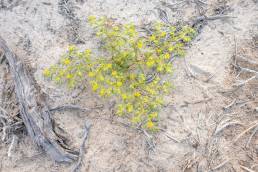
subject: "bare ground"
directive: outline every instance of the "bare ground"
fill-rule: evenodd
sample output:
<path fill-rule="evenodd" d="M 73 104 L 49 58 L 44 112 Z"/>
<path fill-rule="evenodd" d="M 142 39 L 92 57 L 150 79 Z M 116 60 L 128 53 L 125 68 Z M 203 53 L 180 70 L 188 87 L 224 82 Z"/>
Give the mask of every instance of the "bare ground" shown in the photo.
<path fill-rule="evenodd" d="M 37 80 L 49 97 L 49 103 L 52 107 L 65 104 L 75 104 L 85 107 L 94 107 L 100 104 L 105 104 L 104 110 L 97 110 L 90 113 L 72 111 L 56 112 L 54 116 L 55 120 L 60 127 L 64 129 L 72 147 L 79 148 L 83 135 L 83 128 L 86 120 L 91 122 L 92 126 L 87 144 L 82 171 L 174 171 L 204 171 L 258 171 L 258 137 L 256 131 L 258 127 L 257 109 L 258 105 L 257 96 L 258 84 L 257 80 L 258 62 L 258 1 L 248 0 L 171 1 L 153 1 L 149 0 L 141 1 L 131 0 L 71 1 L 50 1 L 41 0 L 35 1 L 7 1 L 3 0 L 0 4 L 0 34 L 19 57 L 32 66 Z M 79 89 L 71 92 L 46 81 L 41 77 L 42 69 L 56 62 L 69 44 L 74 43 L 82 48 L 89 47 L 94 47 L 94 41 L 86 21 L 87 15 L 107 16 L 115 18 L 119 21 L 124 22 L 132 21 L 141 25 L 153 20 L 159 20 L 165 16 L 159 10 L 165 10 L 169 21 L 174 23 L 178 21 L 192 21 L 202 14 L 209 16 L 217 14 L 230 16 L 232 17 L 206 21 L 198 36 L 189 48 L 185 59 L 177 59 L 174 63 L 174 75 L 171 81 L 176 86 L 172 94 L 167 97 L 167 105 L 161 112 L 161 126 L 162 130 L 151 139 L 142 133 L 124 125 L 126 120 L 115 117 L 106 103 L 87 91 L 81 93 Z M 73 165 L 56 164 L 32 143 L 31 139 L 24 133 L 19 135 L 19 142 L 11 157 L 7 157 L 8 148 L 11 142 L 0 142 L 0 171 L 6 172 L 19 171 L 24 172 L 39 171 L 71 171 Z M 1 76 L 0 85 L 1 92 L 11 91 L 11 84 L 3 87 L 4 65 L 0 65 Z M 8 106 L 8 113 L 16 115 L 14 106 Z M 155 145 L 154 151 L 150 151 L 149 144 L 151 140 Z M 246 71 L 245 67 L 254 71 Z"/>

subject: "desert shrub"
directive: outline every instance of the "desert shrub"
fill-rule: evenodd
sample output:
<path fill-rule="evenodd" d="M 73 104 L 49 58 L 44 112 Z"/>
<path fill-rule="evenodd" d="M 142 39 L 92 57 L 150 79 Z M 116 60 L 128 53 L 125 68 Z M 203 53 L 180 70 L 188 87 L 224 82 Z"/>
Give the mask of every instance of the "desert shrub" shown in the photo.
<path fill-rule="evenodd" d="M 172 73 L 172 66 L 171 61 L 173 58 L 183 56 L 186 44 L 191 41 L 195 33 L 191 27 L 185 26 L 176 27 L 162 23 L 153 23 L 147 32 L 140 32 L 133 23 L 125 24 L 116 23 L 112 20 L 105 17 L 97 18 L 91 15 L 87 20 L 93 28 L 100 45 L 98 49 L 100 53 L 95 54 L 89 49 L 81 51 L 74 46 L 70 46 L 67 53 L 62 56 L 59 63 L 44 70 L 44 75 L 59 83 L 64 83 L 72 88 L 87 81 L 91 86 L 92 90 L 102 97 L 115 99 L 116 103 L 115 107 L 117 115 L 128 117 L 134 125 L 145 127 L 151 130 L 156 130 L 159 119 L 158 113 L 163 104 L 163 97 L 168 94 L 171 89 L 171 83 L 166 79 L 168 75 Z M 105 55 L 99 56 L 96 54 L 103 54 Z"/>

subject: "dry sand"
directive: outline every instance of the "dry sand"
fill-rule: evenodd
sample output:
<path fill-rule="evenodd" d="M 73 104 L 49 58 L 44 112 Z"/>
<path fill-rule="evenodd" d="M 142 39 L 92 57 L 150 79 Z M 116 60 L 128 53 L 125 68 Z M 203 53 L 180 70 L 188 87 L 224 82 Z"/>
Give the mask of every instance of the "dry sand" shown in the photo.
<path fill-rule="evenodd" d="M 134 22 L 141 25 L 154 20 L 160 20 L 158 9 L 162 9 L 166 11 L 171 22 L 184 21 L 190 21 L 199 16 L 199 11 L 204 12 L 209 16 L 217 13 L 233 16 L 228 19 L 210 20 L 204 27 L 188 49 L 185 59 L 177 59 L 174 63 L 175 73 L 171 80 L 175 86 L 171 95 L 167 97 L 167 106 L 161 111 L 161 127 L 165 130 L 153 136 L 153 140 L 156 145 L 154 151 L 148 151 L 148 139 L 145 135 L 121 124 L 122 119 L 113 116 L 112 112 L 107 108 L 101 111 L 89 113 L 79 112 L 58 112 L 54 114 L 55 120 L 66 132 L 72 146 L 78 148 L 81 142 L 85 120 L 91 121 L 92 126 L 86 148 L 86 153 L 81 171 L 98 172 L 120 171 L 125 172 L 170 172 L 185 171 L 189 172 L 222 171 L 245 171 L 245 167 L 258 172 L 258 135 L 253 137 L 248 147 L 246 145 L 252 131 L 246 133 L 233 144 L 234 139 L 242 132 L 258 120 L 258 114 L 255 110 L 258 106 L 257 95 L 258 87 L 257 80 L 253 80 L 235 92 L 222 93 L 225 89 L 230 89 L 237 80 L 244 80 L 249 77 L 240 75 L 236 80 L 237 72 L 229 68 L 233 56 L 237 53 L 237 58 L 244 57 L 258 63 L 258 52 L 254 37 L 258 34 L 258 2 L 254 0 L 208 0 L 196 1 L 192 0 L 178 1 L 163 1 L 174 5 L 169 8 L 157 0 L 87 0 L 69 1 L 68 10 L 61 6 L 63 1 L 31 0 L 1 0 L 0 5 L 0 34 L 19 57 L 32 66 L 35 72 L 35 76 L 42 88 L 49 96 L 50 105 L 75 104 L 85 107 L 91 107 L 104 102 L 88 91 L 84 92 L 77 96 L 78 90 L 72 92 L 56 85 L 45 80 L 41 74 L 43 69 L 57 62 L 61 54 L 65 52 L 69 44 L 75 43 L 81 48 L 94 48 L 94 41 L 89 27 L 86 21 L 87 15 L 106 16 L 114 18 L 121 22 Z M 9 144 L 0 142 L 0 172 L 52 172 L 71 171 L 73 165 L 59 164 L 55 163 L 33 144 L 30 138 L 25 135 L 20 135 L 18 145 L 11 158 L 6 157 Z M 242 59 L 241 64 L 250 67 L 249 62 Z M 0 90 L 2 81 L 3 64 L 0 68 L 1 75 Z M 230 107 L 225 109 L 233 100 L 237 101 Z M 257 66 L 251 65 L 252 69 L 258 70 Z"/>

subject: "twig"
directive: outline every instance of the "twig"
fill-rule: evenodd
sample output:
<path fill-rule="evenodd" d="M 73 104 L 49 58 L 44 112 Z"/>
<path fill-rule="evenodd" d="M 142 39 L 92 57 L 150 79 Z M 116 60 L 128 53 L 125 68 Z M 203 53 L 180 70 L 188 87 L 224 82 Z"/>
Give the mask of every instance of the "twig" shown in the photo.
<path fill-rule="evenodd" d="M 153 151 L 155 147 L 155 143 L 153 142 L 153 138 L 149 133 L 148 135 L 147 131 L 140 126 L 136 128 L 141 131 L 144 135 L 146 140 L 146 142 L 148 145 L 148 149 Z"/>
<path fill-rule="evenodd" d="M 255 171 L 248 168 L 244 166 L 240 165 L 240 167 L 244 170 L 248 172 L 255 172 Z"/>
<path fill-rule="evenodd" d="M 1 52 L 0 59 L 0 64 L 2 64 L 4 62 L 5 58 L 4 54 L 5 53 Z"/>
<path fill-rule="evenodd" d="M 247 83 L 254 79 L 256 79 L 257 75 L 255 75 L 250 78 L 244 81 L 239 84 L 234 84 L 234 86 L 238 86 L 239 87 L 243 86 Z"/>
<path fill-rule="evenodd" d="M 218 93 L 226 94 L 227 93 L 233 93 L 241 88 L 242 87 L 237 87 L 230 89 L 218 90 Z"/>
<path fill-rule="evenodd" d="M 253 131 L 248 140 L 246 144 L 246 147 L 249 147 L 249 145 L 253 137 L 256 133 L 258 130 L 258 124 L 255 129 Z"/>
<path fill-rule="evenodd" d="M 192 26 L 198 26 L 198 24 L 203 22 L 206 21 L 204 22 L 216 20 L 218 19 L 222 19 L 234 18 L 236 17 L 224 15 L 221 15 L 207 16 L 203 15 L 196 18 L 196 19 L 190 22 Z"/>
<path fill-rule="evenodd" d="M 149 84 L 150 83 L 156 78 L 157 74 L 158 73 L 153 73 L 153 74 L 149 76 L 146 80 L 146 84 Z"/>
<path fill-rule="evenodd" d="M 255 127 L 257 127 L 258 126 L 258 122 L 256 121 L 254 125 L 252 125 L 241 133 L 235 138 L 233 142 L 234 142 L 234 143 L 238 141 L 239 137 L 240 138 L 246 133 Z"/>
<path fill-rule="evenodd" d="M 167 138 L 170 138 L 168 139 L 172 140 L 177 143 L 179 143 L 181 142 L 177 139 L 166 133 L 168 132 L 164 129 L 162 128 L 158 128 L 162 131 L 163 131 Z"/>
<path fill-rule="evenodd" d="M 258 164 L 255 164 L 251 166 L 251 169 L 253 169 L 257 167 L 258 165 Z"/>
<path fill-rule="evenodd" d="M 221 19 L 236 18 L 236 17 L 225 15 L 218 15 L 210 16 L 206 16 L 202 15 L 204 16 L 200 16 L 196 18 L 194 23 L 197 23 L 201 21 L 214 20 Z"/>
<path fill-rule="evenodd" d="M 249 63 L 256 65 L 258 64 L 258 62 L 255 61 L 240 55 L 239 57 L 238 55 L 238 58 L 243 60 Z"/>
<path fill-rule="evenodd" d="M 18 137 L 15 135 L 13 135 L 11 144 L 10 145 L 8 149 L 8 151 L 7 155 L 9 158 L 12 157 L 12 154 L 16 147 L 18 143 Z"/>
<path fill-rule="evenodd" d="M 207 3 L 200 0 L 196 0 L 197 2 L 202 4 L 205 5 L 209 5 Z"/>
<path fill-rule="evenodd" d="M 233 57 L 234 59 L 234 64 L 237 65 L 236 62 L 238 54 L 238 49 L 236 37 L 234 34 L 234 51 L 235 49 Z"/>
<path fill-rule="evenodd" d="M 79 171 L 80 168 L 82 163 L 85 152 L 85 144 L 88 137 L 90 128 L 91 128 L 91 124 L 89 124 L 86 120 L 85 126 L 83 139 L 82 143 L 80 147 L 79 153 L 79 157 L 77 162 L 72 171 L 72 172 L 76 172 Z"/>
<path fill-rule="evenodd" d="M 254 74 L 258 75 L 258 71 L 254 70 L 248 68 L 242 67 L 236 64 L 232 64 L 235 68 L 240 69 L 242 71 L 253 73 L 256 73 Z"/>
<path fill-rule="evenodd" d="M 194 104 L 205 103 L 212 100 L 212 98 L 205 98 L 207 99 L 197 100 L 191 102 L 187 101 L 184 101 L 185 104 L 183 105 L 181 105 L 181 107 L 184 106 L 186 106 L 190 104 Z"/>
<path fill-rule="evenodd" d="M 212 74 L 205 80 L 203 81 L 207 83 L 215 76 L 215 74 L 216 73 Z"/>
<path fill-rule="evenodd" d="M 172 10 L 176 9 L 178 7 L 174 7 L 180 5 L 184 3 L 187 3 L 183 0 L 182 1 L 171 4 L 164 1 L 161 2 L 162 5 Z"/>
<path fill-rule="evenodd" d="M 230 108 L 236 103 L 236 99 L 234 99 L 230 104 L 222 108 L 225 110 L 229 109 Z"/>
<path fill-rule="evenodd" d="M 158 10 L 159 16 L 159 18 L 164 22 L 170 24 L 168 17 L 168 16 L 165 10 L 161 9 L 162 8 L 154 7 Z"/>
<path fill-rule="evenodd" d="M 93 108 L 83 108 L 79 106 L 75 105 L 61 105 L 63 106 L 59 106 L 49 109 L 49 111 L 57 111 L 72 110 L 79 110 L 84 112 L 88 112 L 93 110 L 94 109 L 104 108 L 103 107 L 103 105 L 97 106 Z"/>
<path fill-rule="evenodd" d="M 229 162 L 229 159 L 226 160 L 222 162 L 222 163 L 217 166 L 213 168 L 212 167 L 212 171 L 218 170 L 219 169 Z"/>
<path fill-rule="evenodd" d="M 2 130 L 3 130 L 2 133 L 3 131 L 2 140 L 2 141 L 6 141 L 6 140 L 8 136 L 8 131 L 10 130 L 10 126 L 8 125 L 6 126 L 4 126 Z"/>
<path fill-rule="evenodd" d="M 186 58 L 184 58 L 184 62 L 187 70 L 190 74 L 190 76 L 196 79 L 197 79 L 196 75 L 194 75 L 192 71 L 188 65 L 187 60 L 186 62 Z"/>
<path fill-rule="evenodd" d="M 221 125 L 223 126 L 219 127 L 217 126 L 215 131 L 214 134 L 215 135 L 219 134 L 222 130 L 230 126 L 239 125 L 244 125 L 242 124 L 238 121 L 230 121 L 230 119 L 226 120 L 220 123 L 223 123 Z"/>
<path fill-rule="evenodd" d="M 252 73 L 256 73 L 254 74 L 258 75 L 258 71 L 254 70 L 248 68 L 242 67 L 239 66 L 241 70 Z"/>
<path fill-rule="evenodd" d="M 7 120 L 8 116 L 8 112 L 0 106 L 0 111 L 4 112 L 2 113 Z"/>

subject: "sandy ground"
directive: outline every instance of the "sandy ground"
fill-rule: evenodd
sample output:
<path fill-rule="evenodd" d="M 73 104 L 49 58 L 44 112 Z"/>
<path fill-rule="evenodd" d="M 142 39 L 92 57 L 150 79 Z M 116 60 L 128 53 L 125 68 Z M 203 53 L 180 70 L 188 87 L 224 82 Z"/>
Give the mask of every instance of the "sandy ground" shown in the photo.
<path fill-rule="evenodd" d="M 174 63 L 175 73 L 171 80 L 175 86 L 171 95 L 166 98 L 167 106 L 162 110 L 160 125 L 163 130 L 153 136 L 152 140 L 155 144 L 154 151 L 149 151 L 148 144 L 149 138 L 145 135 L 123 125 L 126 120 L 115 117 L 106 104 L 104 109 L 90 113 L 76 112 L 58 112 L 54 114 L 54 119 L 59 126 L 64 129 L 72 147 L 76 148 L 80 146 L 83 134 L 83 128 L 86 120 L 92 123 L 83 164 L 81 171 L 98 172 L 107 172 L 111 171 L 132 172 L 162 172 L 185 171 L 189 172 L 222 171 L 258 171 L 258 136 L 254 134 L 249 143 L 247 144 L 254 127 L 241 135 L 240 134 L 251 126 L 257 123 L 258 117 L 257 109 L 258 105 L 257 97 L 258 85 L 256 77 L 236 90 L 232 86 L 252 77 L 252 74 L 233 69 L 230 63 L 237 61 L 242 66 L 258 71 L 258 3 L 254 0 L 208 0 L 197 1 L 119 0 L 94 0 L 68 1 L 68 10 L 63 5 L 63 0 L 54 0 L 50 1 L 42 0 L 1 0 L 0 5 L 0 34 L 19 57 L 32 66 L 35 73 L 35 77 L 42 88 L 49 96 L 50 105 L 76 104 L 86 108 L 106 103 L 87 91 L 82 93 L 78 90 L 70 91 L 44 80 L 41 74 L 43 69 L 49 65 L 57 62 L 61 54 L 65 52 L 69 44 L 76 44 L 82 48 L 94 48 L 95 44 L 89 27 L 86 21 L 87 15 L 106 16 L 115 18 L 121 22 L 134 22 L 140 25 L 162 18 L 158 11 L 161 9 L 166 11 L 169 20 L 174 23 L 178 21 L 191 21 L 203 13 L 209 15 L 220 14 L 232 16 L 227 19 L 210 20 L 203 24 L 204 27 L 188 49 L 185 59 L 177 59 Z M 8 143 L 0 141 L 0 171 L 7 172 L 47 172 L 71 171 L 73 164 L 59 164 L 55 163 L 33 144 L 30 138 L 25 135 L 19 135 L 19 142 L 12 157 L 7 158 Z M 2 89 L 4 65 L 0 65 L 1 76 L 0 89 Z"/>

